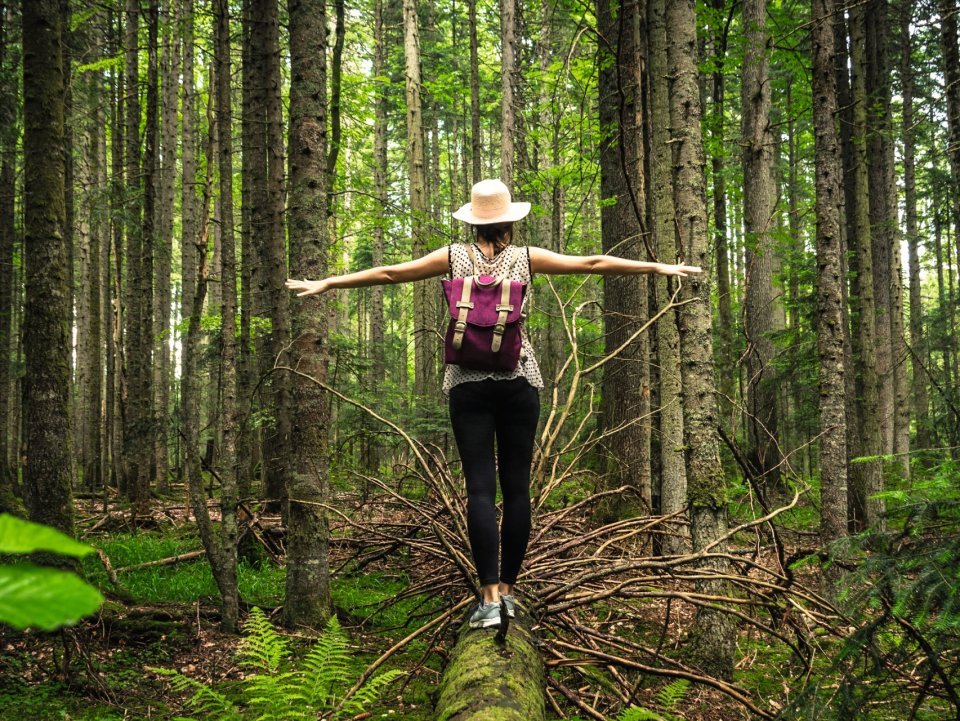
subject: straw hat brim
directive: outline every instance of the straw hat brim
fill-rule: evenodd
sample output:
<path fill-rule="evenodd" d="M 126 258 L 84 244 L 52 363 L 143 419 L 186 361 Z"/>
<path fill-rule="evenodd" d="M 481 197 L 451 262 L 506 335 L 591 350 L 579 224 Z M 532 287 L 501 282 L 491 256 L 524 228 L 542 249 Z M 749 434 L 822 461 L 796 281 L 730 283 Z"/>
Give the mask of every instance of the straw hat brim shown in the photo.
<path fill-rule="evenodd" d="M 455 219 L 475 225 L 484 225 L 518 221 L 530 213 L 531 203 L 527 202 L 511 202 L 509 206 L 505 212 L 497 216 L 481 218 L 474 215 L 472 211 L 472 203 L 465 204 L 452 214 Z"/>

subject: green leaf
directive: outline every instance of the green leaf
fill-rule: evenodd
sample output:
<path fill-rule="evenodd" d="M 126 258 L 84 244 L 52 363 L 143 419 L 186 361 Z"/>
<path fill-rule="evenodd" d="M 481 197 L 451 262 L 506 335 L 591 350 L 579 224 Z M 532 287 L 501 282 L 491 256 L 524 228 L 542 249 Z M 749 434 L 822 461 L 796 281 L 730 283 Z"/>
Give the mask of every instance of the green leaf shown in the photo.
<path fill-rule="evenodd" d="M 103 601 L 102 595 L 93 587 L 72 572 L 26 564 L 0 565 L 0 621 L 19 629 L 34 627 L 49 631 L 74 622 L 98 609 Z"/>
<path fill-rule="evenodd" d="M 8 514 L 0 514 L 0 553 L 15 554 L 22 554 L 40 551 L 47 551 L 74 557 L 82 557 L 94 551 L 92 547 L 77 541 L 56 529 L 17 518 Z"/>

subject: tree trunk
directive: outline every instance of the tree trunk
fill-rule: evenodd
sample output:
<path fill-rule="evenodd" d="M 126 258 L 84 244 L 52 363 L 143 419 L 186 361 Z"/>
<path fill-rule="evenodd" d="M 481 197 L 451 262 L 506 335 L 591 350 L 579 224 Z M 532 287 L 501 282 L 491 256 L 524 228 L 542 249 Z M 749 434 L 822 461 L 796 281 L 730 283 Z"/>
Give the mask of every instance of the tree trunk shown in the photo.
<path fill-rule="evenodd" d="M 0 267 L 12 269 L 14 263 L 16 168 L 18 124 L 15 110 L 18 106 L 19 96 L 17 79 L 19 59 L 10 36 L 18 25 L 19 4 L 4 2 L 0 4 Z M 14 348 L 12 331 L 14 272 L 2 272 L 0 276 L 0 512 L 14 512 L 19 504 L 13 497 L 15 463 L 11 463 L 12 412 L 14 407 L 11 396 L 12 384 L 11 370 L 14 366 Z"/>
<path fill-rule="evenodd" d="M 813 70 L 813 105 L 815 136 L 816 230 L 817 264 L 817 339 L 820 368 L 821 480 L 821 512 L 820 541 L 825 545 L 846 535 L 847 493 L 847 466 L 844 363 L 842 248 L 840 218 L 840 180 L 841 164 L 835 122 L 837 104 L 834 68 L 834 38 L 832 24 L 835 11 L 834 0 L 813 0 L 812 14 Z M 839 578 L 837 564 L 831 564 L 826 572 L 828 590 L 833 590 Z"/>
<path fill-rule="evenodd" d="M 746 0 L 743 8 L 746 42 L 741 84 L 744 210 L 746 274 L 744 291 L 747 383 L 745 389 L 745 404 L 747 409 L 748 455 L 756 471 L 761 486 L 778 486 L 782 461 L 779 442 L 779 382 L 773 363 L 776 352 L 772 336 L 784 328 L 782 297 L 774 282 L 780 271 L 780 260 L 773 244 L 777 190 L 774 175 L 774 139 L 770 124 L 771 86 L 768 70 L 766 19 L 766 3 L 762 0 Z"/>
<path fill-rule="evenodd" d="M 420 53 L 417 7 L 416 0 L 403 0 L 404 43 L 406 90 L 407 155 L 411 220 L 411 232 L 413 240 L 412 252 L 414 259 L 423 256 L 427 252 L 426 235 L 426 225 L 428 208 L 426 193 L 426 176 L 421 96 Z M 426 281 L 418 281 L 414 284 L 414 326 L 415 372 L 414 393 L 419 402 L 432 403 L 429 399 L 435 395 L 434 351 L 436 341 L 432 332 L 434 319 L 430 313 L 432 293 L 436 287 Z"/>
<path fill-rule="evenodd" d="M 180 69 L 180 34 L 177 30 L 179 0 L 168 0 L 164 3 L 161 66 L 162 110 L 160 121 L 160 145 L 161 149 L 155 285 L 157 297 L 154 316 L 156 343 L 153 383 L 155 391 L 155 474 L 158 492 L 167 493 L 169 489 L 169 437 L 170 399 L 172 375 L 171 360 L 171 332 L 173 236 L 175 180 L 176 175 L 178 104 L 177 92 Z"/>
<path fill-rule="evenodd" d="M 713 144 L 718 150 L 711 155 L 711 163 L 713 187 L 714 239 L 716 266 L 717 299 L 719 318 L 717 358 L 723 367 L 733 368 L 735 363 L 733 336 L 735 327 L 731 304 L 731 291 L 728 242 L 726 174 L 725 167 L 724 135 L 725 115 L 724 69 L 729 33 L 729 22 L 721 21 L 727 0 L 713 0 L 715 30 L 714 35 L 714 69 L 712 75 L 713 96 L 712 111 L 709 125 Z M 725 424 L 732 428 L 736 411 L 736 375 L 732 373 L 722 373 L 719 379 L 720 403 Z"/>
<path fill-rule="evenodd" d="M 919 253 L 920 236 L 917 206 L 914 113 L 913 107 L 914 87 L 913 46 L 910 31 L 910 23 L 914 7 L 913 3 L 905 1 L 900 9 L 900 46 L 901 60 L 900 71 L 902 90 L 902 120 L 905 230 L 909 253 L 910 343 L 912 347 L 911 364 L 913 369 L 912 380 L 912 413 L 916 423 L 916 444 L 918 449 L 928 449 L 931 445 L 930 418 L 928 410 L 927 381 L 920 361 L 926 357 L 924 336 Z"/>
<path fill-rule="evenodd" d="M 25 454 L 25 500 L 30 520 L 52 526 L 73 536 L 73 510 L 70 480 L 69 367 L 70 340 L 68 336 L 69 323 L 68 252 L 65 239 L 64 170 L 64 96 L 63 39 L 65 20 L 59 0 L 32 0 L 23 3 L 24 173 L 24 259 L 26 263 L 26 294 L 23 327 L 25 362 L 23 417 Z"/>
<path fill-rule="evenodd" d="M 228 0 L 215 0 L 215 21 L 216 102 L 219 133 L 219 174 L 221 245 L 220 285 L 221 289 L 221 369 L 223 436 L 220 457 L 220 508 L 221 512 L 219 557 L 213 569 L 222 598 L 222 624 L 225 631 L 236 631 L 239 613 L 239 596 L 237 588 L 237 472 L 236 441 L 238 426 L 236 390 L 237 376 L 236 305 L 236 271 L 232 176 L 233 150 L 232 146 L 230 36 Z"/>
<path fill-rule="evenodd" d="M 388 106 L 387 89 L 381 79 L 385 77 L 386 65 L 386 45 L 383 0 L 375 0 L 374 35 L 375 48 L 373 74 L 376 79 L 375 127 L 374 144 L 374 172 L 376 220 L 373 230 L 372 266 L 378 267 L 384 264 L 385 225 L 387 218 L 387 173 L 388 169 L 387 146 L 387 118 Z M 386 366 L 385 339 L 384 292 L 382 285 L 371 287 L 370 319 L 370 343 L 372 355 L 371 382 L 377 388 L 384 381 Z"/>
<path fill-rule="evenodd" d="M 868 165 L 866 139 L 865 27 L 864 10 L 862 6 L 851 8 L 851 64 L 853 69 L 852 98 L 853 102 L 854 192 L 856 199 L 854 226 L 857 254 L 859 305 L 859 318 L 856 323 L 859 336 L 859 365 L 862 376 L 862 398 L 858 411 L 860 434 L 857 455 L 878 458 L 883 452 L 883 443 L 879 412 L 879 396 L 876 353 L 873 261 L 869 209 Z M 861 464 L 854 483 L 853 523 L 856 528 L 877 523 L 883 508 L 883 501 L 872 497 L 883 489 L 882 467 L 879 460 L 872 460 Z"/>
<path fill-rule="evenodd" d="M 323 0 L 288 0 L 291 66 L 289 158 L 289 225 L 291 241 L 291 275 L 303 278 L 322 278 L 328 276 L 327 239 L 326 96 L 326 14 Z M 293 378 L 293 407 L 297 409 L 298 421 L 293 427 L 291 449 L 296 449 L 296 458 L 290 458 L 286 593 L 283 607 L 287 626 L 322 626 L 331 611 L 329 568 L 329 525 L 323 505 L 329 500 L 327 435 L 329 427 L 329 406 L 319 387 L 308 378 Z M 328 361 L 327 332 L 330 322 L 328 305 L 324 297 L 298 299 L 295 306 L 291 366 L 319 381 L 325 381 Z"/>
<path fill-rule="evenodd" d="M 651 146 L 652 240 L 660 262 L 673 262 L 678 256 L 675 235 L 671 159 L 666 50 L 665 0 L 651 0 L 648 7 L 650 46 L 649 65 L 651 108 Z M 683 453 L 684 442 L 680 347 L 676 313 L 671 312 L 656 325 L 659 395 L 660 462 L 661 469 L 659 512 L 666 515 L 679 512 L 686 506 L 687 484 Z M 687 550 L 689 536 L 686 525 L 677 525 L 678 535 L 664 537 L 662 549 L 665 554 L 676 554 Z M 662 307 L 668 303 L 676 287 L 668 276 L 655 276 L 657 304 Z"/>
<path fill-rule="evenodd" d="M 673 175 L 677 241 L 684 261 L 704 269 L 704 274 L 692 276 L 685 285 L 684 298 L 693 301 L 681 314 L 680 335 L 684 397 L 684 422 L 688 490 L 694 551 L 704 548 L 724 535 L 727 527 L 725 481 L 720 463 L 716 430 L 718 421 L 715 396 L 710 289 L 710 267 L 705 190 L 704 153 L 701 130 L 701 107 L 698 84 L 695 6 L 693 0 L 677 0 L 667 4 L 666 25 L 671 30 L 667 44 L 671 140 L 673 148 Z M 692 653 L 702 670 L 724 679 L 732 677 L 735 648 L 736 628 L 730 617 L 718 609 L 700 607 L 696 614 Z M 698 591 L 719 595 L 726 591 L 724 583 L 713 581 L 698 582 Z M 725 572 L 727 562 L 718 559 L 712 563 L 717 573 Z M 727 544 L 719 543 L 713 547 L 714 552 L 723 553 Z"/>
<path fill-rule="evenodd" d="M 474 184 L 482 180 L 481 161 L 482 152 L 480 124 L 479 68 L 477 26 L 477 0 L 467 0 L 468 4 L 470 59 L 471 126 L 472 160 L 472 175 Z"/>
<path fill-rule="evenodd" d="M 197 194 L 197 120 L 195 107 L 194 74 L 194 0 L 182 0 L 181 13 L 183 41 L 182 92 L 182 152 L 181 213 L 181 320 L 187 323 L 192 316 L 194 298 L 197 292 L 198 279 L 197 274 L 200 261 L 200 227 L 199 204 Z M 180 414 L 185 436 L 188 423 L 195 429 L 199 427 L 199 399 L 187 392 L 188 387 L 200 392 L 196 377 L 188 377 L 188 372 L 196 373 L 197 363 L 195 358 L 188 359 L 188 344 L 185 339 L 181 346 Z M 196 451 L 185 437 L 183 445 L 185 457 L 181 461 L 185 472 L 189 472 L 190 464 L 189 454 Z"/>
<path fill-rule="evenodd" d="M 462 625 L 457 642 L 450 654 L 441 682 L 434 717 L 438 721 L 541 721 L 546 718 L 544 686 L 545 674 L 536 639 L 531 631 L 531 620 L 518 610 L 517 617 L 511 620 L 503 652 L 499 652 L 492 641 L 497 629 L 471 630 L 465 621 Z"/>
<path fill-rule="evenodd" d="M 514 88 L 517 69 L 516 23 L 516 0 L 500 0 L 501 44 L 501 167 L 500 178 L 509 188 L 513 189 L 515 132 L 516 126 Z"/>
<path fill-rule="evenodd" d="M 643 242 L 645 230 L 645 193 L 643 185 L 643 136 L 641 87 L 640 8 L 637 0 L 629 0 L 614 8 L 608 0 L 597 0 L 598 31 L 611 41 L 609 51 L 602 53 L 599 74 L 599 98 L 600 128 L 604 139 L 600 149 L 601 193 L 605 202 L 601 210 L 601 240 L 603 252 L 636 260 L 646 257 Z M 644 508 L 629 507 L 619 498 L 617 507 L 604 509 L 606 514 L 624 517 L 650 511 L 652 501 L 650 477 L 650 440 L 649 335 L 643 334 L 606 365 L 603 378 L 602 399 L 604 432 L 612 433 L 606 444 L 611 488 L 629 483 L 639 488 Z M 605 276 L 603 284 L 605 354 L 621 346 L 646 321 L 648 292 L 646 275 Z"/>

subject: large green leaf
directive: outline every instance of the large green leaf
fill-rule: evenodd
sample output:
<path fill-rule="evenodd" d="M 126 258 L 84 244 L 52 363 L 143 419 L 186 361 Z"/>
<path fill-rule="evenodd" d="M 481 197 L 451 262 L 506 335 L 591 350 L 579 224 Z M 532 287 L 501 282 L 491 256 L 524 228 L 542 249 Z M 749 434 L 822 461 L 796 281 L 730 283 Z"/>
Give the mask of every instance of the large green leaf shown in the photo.
<path fill-rule="evenodd" d="M 78 542 L 56 529 L 17 518 L 8 514 L 0 514 L 0 553 L 17 554 L 31 553 L 37 551 L 47 551 L 69 556 L 81 557 L 95 550 L 91 546 Z"/>
<path fill-rule="evenodd" d="M 0 566 L 0 623 L 5 623 L 19 629 L 30 627 L 51 630 L 74 622 L 98 609 L 103 600 L 99 591 L 71 572 L 24 563 Z"/>

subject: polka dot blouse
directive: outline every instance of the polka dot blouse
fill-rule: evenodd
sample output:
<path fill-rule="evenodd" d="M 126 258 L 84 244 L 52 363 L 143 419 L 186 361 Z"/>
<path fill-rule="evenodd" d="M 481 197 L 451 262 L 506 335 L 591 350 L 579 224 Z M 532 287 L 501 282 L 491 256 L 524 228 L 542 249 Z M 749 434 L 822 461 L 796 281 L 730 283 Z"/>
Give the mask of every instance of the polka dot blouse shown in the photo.
<path fill-rule="evenodd" d="M 448 396 L 450 389 L 460 383 L 490 378 L 506 380 L 522 376 L 535 388 L 544 388 L 543 380 L 529 340 L 526 328 L 522 327 L 522 338 L 520 359 L 516 369 L 512 371 L 481 371 L 466 369 L 456 365 L 448 364 L 445 369 L 442 388 L 444 396 Z M 480 274 L 503 275 L 516 257 L 509 279 L 528 283 L 521 311 L 525 315 L 525 311 L 532 294 L 532 270 L 529 257 L 529 251 L 527 247 L 508 246 L 491 259 L 486 258 L 475 242 L 473 247 Z M 449 246 L 451 277 L 465 277 L 473 274 L 472 264 L 465 245 L 460 243 Z"/>

